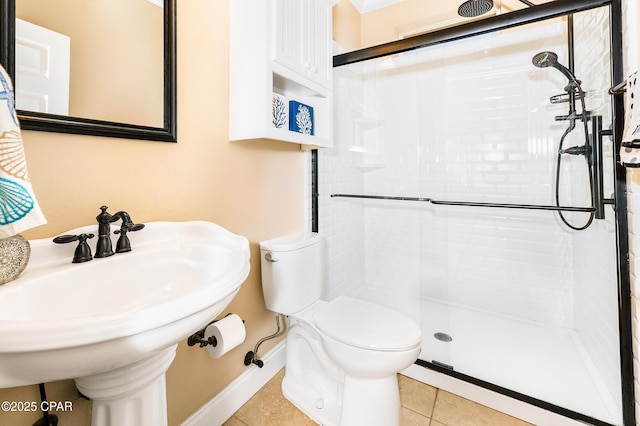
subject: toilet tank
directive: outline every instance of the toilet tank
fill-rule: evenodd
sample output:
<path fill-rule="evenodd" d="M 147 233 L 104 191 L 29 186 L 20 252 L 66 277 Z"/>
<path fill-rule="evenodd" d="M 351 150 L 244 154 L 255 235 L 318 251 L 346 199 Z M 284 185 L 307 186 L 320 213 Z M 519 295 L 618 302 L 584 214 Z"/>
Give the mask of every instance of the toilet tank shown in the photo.
<path fill-rule="evenodd" d="M 323 288 L 321 243 L 320 235 L 307 232 L 284 236 L 260 243 L 262 284 L 266 307 L 271 311 L 288 315 L 299 311 L 310 305 L 321 297 Z"/>

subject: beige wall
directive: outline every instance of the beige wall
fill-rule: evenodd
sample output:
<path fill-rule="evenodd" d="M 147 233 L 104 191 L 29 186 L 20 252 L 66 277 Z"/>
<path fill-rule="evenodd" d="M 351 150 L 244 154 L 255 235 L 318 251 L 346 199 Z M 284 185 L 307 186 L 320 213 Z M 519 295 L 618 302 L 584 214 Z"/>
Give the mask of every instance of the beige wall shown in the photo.
<path fill-rule="evenodd" d="M 333 39 L 338 45 L 346 51 L 352 51 L 361 48 L 361 41 L 360 14 L 349 0 L 341 0 L 333 7 Z"/>
<path fill-rule="evenodd" d="M 361 24 L 361 39 L 362 47 L 368 47 L 388 42 L 394 41 L 399 39 L 399 33 L 408 29 L 417 28 L 447 19 L 451 16 L 450 13 L 452 8 L 451 3 L 447 1 L 435 2 L 426 2 L 423 0 L 405 0 L 403 2 L 362 15 Z M 447 13 L 447 18 L 442 17 Z"/>
<path fill-rule="evenodd" d="M 250 275 L 229 309 L 246 319 L 247 339 L 242 346 L 219 359 L 211 359 L 205 350 L 180 344 L 176 358 L 167 375 L 167 394 L 170 425 L 178 424 L 221 390 L 247 368 L 243 364 L 244 354 L 252 349 L 258 339 L 274 331 L 273 315 L 265 309 L 261 291 L 258 241 L 285 233 L 302 230 L 304 226 L 304 155 L 298 145 L 268 141 L 228 142 L 228 0 L 179 1 L 178 8 L 178 144 L 25 131 L 23 135 L 31 180 L 39 202 L 48 220 L 48 224 L 24 233 L 27 238 L 50 237 L 74 227 L 93 223 L 101 205 L 106 204 L 112 211 L 127 210 L 136 222 L 163 220 L 176 221 L 198 219 L 213 221 L 236 233 L 247 236 L 251 242 L 252 258 Z M 0 390 L 0 401 L 37 401 L 37 386 Z M 0 413 L 0 424 L 32 424 L 40 413 Z M 261 352 L 269 350 L 277 342 L 271 341 L 261 347 Z M 85 424 L 77 419 L 66 424 Z M 131 235 L 132 243 L 135 250 L 135 236 Z"/>

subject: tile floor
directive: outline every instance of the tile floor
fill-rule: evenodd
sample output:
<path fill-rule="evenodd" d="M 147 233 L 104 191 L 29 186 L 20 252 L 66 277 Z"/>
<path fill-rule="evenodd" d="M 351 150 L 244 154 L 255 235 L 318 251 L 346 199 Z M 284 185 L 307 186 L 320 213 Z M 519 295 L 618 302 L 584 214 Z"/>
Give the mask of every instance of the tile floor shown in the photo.
<path fill-rule="evenodd" d="M 403 376 L 399 374 L 399 381 L 401 397 L 401 426 L 525 426 L 530 424 L 444 391 Z M 280 386 L 285 370 L 281 371 L 232 416 L 223 426 L 311 426 L 317 424 L 300 411 L 281 395 Z"/>

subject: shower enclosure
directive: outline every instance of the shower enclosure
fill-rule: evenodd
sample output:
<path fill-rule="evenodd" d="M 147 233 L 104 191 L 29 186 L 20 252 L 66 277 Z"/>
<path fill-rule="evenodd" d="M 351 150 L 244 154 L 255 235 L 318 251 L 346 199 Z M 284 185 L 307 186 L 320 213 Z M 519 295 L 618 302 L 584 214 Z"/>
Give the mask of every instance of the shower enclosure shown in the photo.
<path fill-rule="evenodd" d="M 325 242 L 327 299 L 344 293 L 389 306 L 411 317 L 422 326 L 423 344 L 418 364 L 575 419 L 595 424 L 631 424 L 634 420 L 628 301 L 628 271 L 623 261 L 627 257 L 624 173 L 615 164 L 621 107 L 608 91 L 621 77 L 618 37 L 619 2 L 570 1 L 538 6 L 394 44 L 397 48 L 371 48 L 334 58 L 334 148 L 316 151 L 317 227 Z"/>

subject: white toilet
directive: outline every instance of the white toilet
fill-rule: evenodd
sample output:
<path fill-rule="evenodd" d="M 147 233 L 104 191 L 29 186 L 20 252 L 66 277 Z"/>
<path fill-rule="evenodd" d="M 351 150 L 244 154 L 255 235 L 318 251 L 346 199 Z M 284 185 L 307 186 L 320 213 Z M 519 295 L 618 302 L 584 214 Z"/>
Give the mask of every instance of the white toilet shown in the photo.
<path fill-rule="evenodd" d="M 399 425 L 400 407 L 397 373 L 412 364 L 420 354 L 421 330 L 412 320 L 391 309 L 350 297 L 340 296 L 330 302 L 320 301 L 323 289 L 321 239 L 317 233 L 302 233 L 261 242 L 262 285 L 267 309 L 290 316 L 290 326 L 286 339 L 287 357 L 282 389 L 284 396 L 314 420 L 324 425 L 356 426 L 365 425 L 395 426 Z"/>

